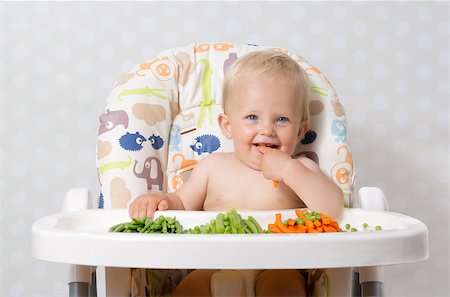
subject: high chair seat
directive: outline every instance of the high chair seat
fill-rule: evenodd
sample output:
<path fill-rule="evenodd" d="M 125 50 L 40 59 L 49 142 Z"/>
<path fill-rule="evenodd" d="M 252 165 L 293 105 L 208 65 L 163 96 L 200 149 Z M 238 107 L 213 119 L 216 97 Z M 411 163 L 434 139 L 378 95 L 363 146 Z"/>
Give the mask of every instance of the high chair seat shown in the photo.
<path fill-rule="evenodd" d="M 224 74 L 234 61 L 249 52 L 265 50 L 279 51 L 288 55 L 298 62 L 307 75 L 309 85 L 311 129 L 297 146 L 293 156 L 305 155 L 318 163 L 323 172 L 343 189 L 346 207 L 351 205 L 354 174 L 352 157 L 347 142 L 345 112 L 331 83 L 319 69 L 300 56 L 278 47 L 218 42 L 192 44 L 163 51 L 154 58 L 137 65 L 119 78 L 109 96 L 105 111 L 100 117 L 100 122 L 97 151 L 97 160 L 101 191 L 98 208 L 118 208 L 127 207 L 134 198 L 147 193 L 164 191 L 175 192 L 190 175 L 191 171 L 199 160 L 214 152 L 228 152 L 233 150 L 233 143 L 222 135 L 216 118 L 222 111 L 222 83 Z"/>

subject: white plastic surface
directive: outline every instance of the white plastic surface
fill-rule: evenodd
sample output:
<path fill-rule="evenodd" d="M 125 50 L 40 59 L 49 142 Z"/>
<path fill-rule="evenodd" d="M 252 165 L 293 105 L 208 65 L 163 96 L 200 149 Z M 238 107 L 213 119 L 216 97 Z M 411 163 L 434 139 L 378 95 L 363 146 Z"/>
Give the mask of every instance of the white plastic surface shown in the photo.
<path fill-rule="evenodd" d="M 386 197 L 381 189 L 377 187 L 361 187 L 358 192 L 355 208 L 356 207 L 367 210 L 386 211 L 389 209 Z"/>
<path fill-rule="evenodd" d="M 365 222 L 371 226 L 381 225 L 384 231 L 368 231 L 312 234 L 207 234 L 203 235 L 185 234 L 162 234 L 110 233 L 106 231 L 114 224 L 131 221 L 126 209 L 118 209 L 102 210 L 98 209 L 59 213 L 42 218 L 32 226 L 32 253 L 36 258 L 49 261 L 87 265 L 116 267 L 157 268 L 220 268 L 225 269 L 310 268 L 353 267 L 406 263 L 423 260 L 428 256 L 427 228 L 423 223 L 416 219 L 398 213 L 371 211 L 357 209 L 346 209 L 338 221 L 343 226 L 348 223 L 360 230 Z M 217 212 L 195 211 L 167 211 L 155 213 L 155 217 L 161 215 L 175 217 L 179 220 L 185 229 L 208 222 L 216 216 Z M 238 212 L 245 218 L 249 215 L 254 216 L 264 229 L 275 220 L 275 212 L 282 212 L 283 221 L 289 217 L 295 218 L 294 209 L 283 211 L 260 211 Z"/>

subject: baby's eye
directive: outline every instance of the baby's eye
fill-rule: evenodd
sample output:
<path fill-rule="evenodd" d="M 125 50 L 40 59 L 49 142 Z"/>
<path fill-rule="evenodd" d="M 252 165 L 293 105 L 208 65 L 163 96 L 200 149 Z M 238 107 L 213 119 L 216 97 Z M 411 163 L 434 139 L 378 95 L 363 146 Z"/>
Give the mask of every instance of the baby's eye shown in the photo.
<path fill-rule="evenodd" d="M 257 120 L 257 116 L 255 115 L 248 115 L 246 118 L 253 121 L 253 120 Z"/>
<path fill-rule="evenodd" d="M 286 117 L 279 117 L 277 120 L 277 122 L 285 123 L 289 121 L 290 120 Z"/>

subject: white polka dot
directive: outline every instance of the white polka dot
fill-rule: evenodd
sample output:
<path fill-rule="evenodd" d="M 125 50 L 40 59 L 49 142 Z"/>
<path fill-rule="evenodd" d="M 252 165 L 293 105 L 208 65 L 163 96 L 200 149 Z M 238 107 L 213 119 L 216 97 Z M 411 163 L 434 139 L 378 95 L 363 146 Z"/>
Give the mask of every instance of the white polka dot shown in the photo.
<path fill-rule="evenodd" d="M 427 80 L 431 78 L 431 70 L 429 66 L 427 65 L 421 65 L 417 67 L 416 74 L 417 78 L 421 80 Z"/>
<path fill-rule="evenodd" d="M 241 24 L 239 20 L 237 19 L 231 18 L 233 19 L 229 19 L 226 23 L 226 28 L 228 32 L 229 33 L 234 34 L 238 33 L 241 29 Z"/>
<path fill-rule="evenodd" d="M 315 20 L 311 22 L 310 27 L 310 32 L 313 34 L 320 34 L 324 32 L 325 30 L 325 24 L 321 21 Z"/>
<path fill-rule="evenodd" d="M 130 17 L 136 14 L 136 8 L 135 6 L 128 3 L 127 4 L 122 10 L 124 16 Z"/>
<path fill-rule="evenodd" d="M 430 157 L 429 153 L 417 153 L 414 158 L 415 164 L 420 167 L 424 167 L 429 165 L 430 163 Z"/>
<path fill-rule="evenodd" d="M 375 37 L 374 44 L 376 48 L 381 49 L 387 49 L 389 46 L 389 38 L 387 36 L 383 35 Z"/>
<path fill-rule="evenodd" d="M 303 6 L 299 5 L 294 5 L 290 11 L 290 12 L 293 18 L 296 19 L 302 18 L 306 15 L 305 8 Z"/>
<path fill-rule="evenodd" d="M 263 9 L 258 5 L 251 5 L 247 10 L 247 12 L 251 18 L 257 19 L 262 17 L 264 13 L 263 14 Z"/>
<path fill-rule="evenodd" d="M 403 124 L 407 123 L 408 119 L 408 115 L 405 111 L 401 110 L 397 110 L 394 114 L 394 119 L 395 123 L 399 124 Z"/>
<path fill-rule="evenodd" d="M 34 279 L 45 279 L 47 276 L 48 272 L 46 266 L 42 263 L 37 263 L 33 265 L 32 271 L 32 275 Z"/>
<path fill-rule="evenodd" d="M 416 14 L 419 20 L 423 21 L 427 21 L 431 20 L 433 15 L 432 11 L 429 7 L 423 6 L 421 6 L 417 8 L 417 10 Z"/>
<path fill-rule="evenodd" d="M 61 59 L 65 60 L 70 58 L 71 56 L 71 49 L 69 46 L 65 45 L 58 45 L 55 50 L 56 50 L 56 56 Z"/>
<path fill-rule="evenodd" d="M 387 96 L 383 95 L 376 95 L 378 96 L 374 96 L 373 104 L 375 108 L 379 109 L 380 110 L 384 110 L 387 108 L 388 104 L 389 101 Z"/>
<path fill-rule="evenodd" d="M 397 81 L 394 86 L 394 89 L 395 93 L 402 95 L 404 95 L 408 94 L 409 90 L 409 85 L 407 81 L 401 80 L 403 81 Z"/>
<path fill-rule="evenodd" d="M 449 169 L 447 168 L 444 168 L 437 170 L 436 175 L 436 180 L 441 183 L 445 183 L 448 184 L 449 180 Z"/>
<path fill-rule="evenodd" d="M 17 31 L 22 31 L 26 30 L 29 24 L 29 21 L 27 17 L 23 15 L 17 15 L 12 18 L 12 22 L 11 25 L 14 31 L 19 32 Z"/>
<path fill-rule="evenodd" d="M 345 36 L 341 35 L 336 35 L 338 36 L 334 36 L 332 42 L 333 47 L 338 49 L 342 49 L 346 47 L 347 40 L 346 40 Z"/>
<path fill-rule="evenodd" d="M 269 31 L 273 34 L 279 34 L 283 31 L 284 27 L 283 23 L 279 20 L 271 20 L 269 23 Z"/>
<path fill-rule="evenodd" d="M 23 250 L 17 249 L 11 252 L 9 260 L 12 266 L 19 266 L 25 262 L 25 254 Z"/>
<path fill-rule="evenodd" d="M 438 123 L 444 126 L 448 126 L 449 124 L 449 112 L 445 110 L 442 110 L 438 112 L 436 118 Z"/>
<path fill-rule="evenodd" d="M 72 28 L 70 27 L 72 26 L 70 18 L 68 16 L 62 15 L 63 16 L 58 16 L 56 20 L 56 27 L 60 30 L 64 32 L 65 32 Z"/>
<path fill-rule="evenodd" d="M 101 46 L 98 51 L 99 55 L 102 60 L 112 60 L 114 57 L 115 53 L 113 48 L 108 46 Z"/>
<path fill-rule="evenodd" d="M 44 15 L 48 15 L 50 10 L 49 9 L 48 4 L 45 2 L 37 2 L 34 6 L 34 10 L 38 12 L 39 14 Z"/>
<path fill-rule="evenodd" d="M 389 69 L 386 65 L 382 64 L 379 64 L 375 66 L 373 70 L 374 77 L 380 80 L 385 80 L 389 78 L 390 74 Z"/>
<path fill-rule="evenodd" d="M 37 161 L 44 161 L 48 160 L 49 156 L 49 152 L 47 148 L 45 147 L 36 147 L 34 151 L 34 156 Z"/>
<path fill-rule="evenodd" d="M 409 24 L 405 22 L 401 21 L 402 22 L 398 22 L 395 26 L 395 31 L 397 35 L 401 36 L 405 36 L 409 33 L 410 29 Z"/>
<path fill-rule="evenodd" d="M 419 96 L 416 100 L 416 105 L 419 109 L 424 110 L 429 109 L 431 105 L 431 101 L 429 97 L 427 96 Z"/>
<path fill-rule="evenodd" d="M 48 187 L 48 181 L 46 177 L 44 176 L 39 176 L 35 178 L 33 182 L 34 186 L 35 189 L 38 190 L 42 191 L 47 189 Z"/>
<path fill-rule="evenodd" d="M 25 290 L 25 285 L 23 281 L 15 281 L 10 284 L 9 291 L 12 296 L 23 296 L 24 288 Z"/>
<path fill-rule="evenodd" d="M 361 94 L 365 92 L 366 88 L 366 82 L 362 80 L 355 80 L 352 84 L 352 89 L 353 93 L 357 94 Z"/>
<path fill-rule="evenodd" d="M 417 48 L 423 50 L 428 50 L 431 48 L 432 44 L 432 39 L 431 37 L 426 35 L 427 36 L 420 36 L 417 40 Z"/>
<path fill-rule="evenodd" d="M 424 124 L 418 124 L 415 128 L 415 136 L 419 139 L 425 139 L 429 138 L 430 134 L 430 128 L 428 125 Z"/>
<path fill-rule="evenodd" d="M 450 94 L 449 89 L 449 83 L 446 79 L 445 81 L 438 81 L 437 83 L 437 87 L 438 93 L 442 95 L 447 96 Z"/>
<path fill-rule="evenodd" d="M 444 22 L 439 25 L 438 30 L 439 34 L 444 36 L 445 37 L 449 37 L 450 33 L 450 24 L 447 20 L 447 22 Z"/>
<path fill-rule="evenodd" d="M 359 35 L 365 35 L 367 31 L 367 24 L 365 22 L 361 21 L 358 21 L 353 23 L 353 32 Z"/>
<path fill-rule="evenodd" d="M 398 153 L 400 154 L 405 153 L 408 149 L 408 144 L 402 139 L 395 139 L 393 142 L 393 150 Z"/>
<path fill-rule="evenodd" d="M 34 97 L 32 98 L 38 103 L 42 103 L 40 104 L 46 103 L 49 101 L 50 95 L 47 89 L 45 88 L 39 88 L 41 89 L 37 89 L 34 93 Z"/>
<path fill-rule="evenodd" d="M 338 20 L 343 20 L 347 18 L 347 11 L 344 6 L 334 6 L 332 10 L 332 14 L 333 18 L 337 19 Z"/>
<path fill-rule="evenodd" d="M 388 18 L 390 14 L 390 9 L 387 8 L 383 6 L 379 6 L 375 8 L 375 15 L 378 20 L 384 20 L 388 19 Z"/>
<path fill-rule="evenodd" d="M 450 56 L 450 52 L 448 51 L 442 51 L 438 53 L 438 60 L 439 64 L 448 65 L 449 65 Z"/>
<path fill-rule="evenodd" d="M 400 65 L 404 65 L 409 62 L 409 53 L 407 51 L 401 50 L 399 50 L 394 54 L 396 63 Z"/>
<path fill-rule="evenodd" d="M 352 55 L 353 62 L 356 64 L 365 64 L 367 61 L 367 52 L 363 50 L 355 50 Z"/>
<path fill-rule="evenodd" d="M 28 77 L 27 75 L 23 73 L 19 73 L 19 74 L 13 76 L 12 79 L 12 86 L 16 89 L 22 89 L 26 87 L 28 82 Z"/>
<path fill-rule="evenodd" d="M 177 6 L 171 4 L 167 4 L 163 6 L 162 9 L 163 14 L 169 17 L 174 17 L 178 15 L 179 14 Z"/>

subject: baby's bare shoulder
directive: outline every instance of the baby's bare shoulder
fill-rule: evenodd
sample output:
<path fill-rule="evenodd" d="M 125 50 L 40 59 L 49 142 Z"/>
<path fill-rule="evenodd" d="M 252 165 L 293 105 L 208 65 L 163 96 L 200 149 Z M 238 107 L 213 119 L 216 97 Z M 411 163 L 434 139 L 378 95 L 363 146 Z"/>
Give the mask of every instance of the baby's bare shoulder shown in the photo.
<path fill-rule="evenodd" d="M 307 157 L 302 155 L 302 156 L 297 157 L 296 160 L 297 160 L 301 163 L 306 167 L 312 171 L 315 172 L 321 172 L 321 170 L 319 166 L 316 162 L 311 159 Z"/>

